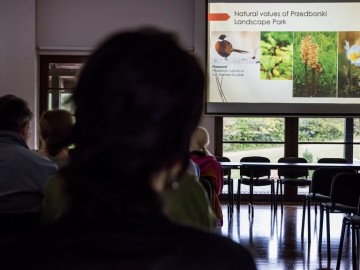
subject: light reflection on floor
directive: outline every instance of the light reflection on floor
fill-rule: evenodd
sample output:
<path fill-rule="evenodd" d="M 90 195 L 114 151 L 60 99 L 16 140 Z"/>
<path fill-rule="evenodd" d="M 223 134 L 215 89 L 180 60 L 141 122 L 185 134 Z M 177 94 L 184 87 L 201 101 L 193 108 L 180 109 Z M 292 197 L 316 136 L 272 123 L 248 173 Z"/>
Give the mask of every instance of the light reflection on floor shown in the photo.
<path fill-rule="evenodd" d="M 335 269 L 342 221 L 344 214 L 330 214 L 331 234 L 331 263 L 328 267 L 326 251 L 326 233 L 325 222 L 324 225 L 321 256 L 318 252 L 319 210 L 315 220 L 315 212 L 312 207 L 311 214 L 311 240 L 308 246 L 307 223 L 305 223 L 305 235 L 303 240 L 301 239 L 302 205 L 288 205 L 284 207 L 284 214 L 281 215 L 280 208 L 275 216 L 269 205 L 254 205 L 254 219 L 249 218 L 248 205 L 241 205 L 238 212 L 235 206 L 231 215 L 227 205 L 225 203 L 222 207 L 224 217 L 224 223 L 220 233 L 231 238 L 235 241 L 247 246 L 253 253 L 258 265 L 259 270 L 278 269 L 307 269 L 311 270 L 316 269 Z M 351 244 L 349 244 L 349 238 L 345 239 L 341 269 L 351 269 Z"/>

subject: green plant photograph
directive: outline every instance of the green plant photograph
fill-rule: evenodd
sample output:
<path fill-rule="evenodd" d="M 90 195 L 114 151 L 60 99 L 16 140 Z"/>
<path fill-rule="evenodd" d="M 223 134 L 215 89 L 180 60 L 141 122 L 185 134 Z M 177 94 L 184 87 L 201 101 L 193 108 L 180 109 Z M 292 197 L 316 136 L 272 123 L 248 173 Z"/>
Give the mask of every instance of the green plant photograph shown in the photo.
<path fill-rule="evenodd" d="M 293 32 L 261 32 L 260 51 L 260 79 L 265 80 L 292 80 L 292 73 L 293 39 Z"/>
<path fill-rule="evenodd" d="M 338 50 L 337 32 L 294 32 L 294 55 L 293 59 L 294 63 L 293 72 L 293 97 L 337 97 L 337 48 Z"/>
<path fill-rule="evenodd" d="M 360 32 L 339 32 L 338 57 L 339 61 L 338 72 L 338 97 L 360 97 L 360 36 Z"/>

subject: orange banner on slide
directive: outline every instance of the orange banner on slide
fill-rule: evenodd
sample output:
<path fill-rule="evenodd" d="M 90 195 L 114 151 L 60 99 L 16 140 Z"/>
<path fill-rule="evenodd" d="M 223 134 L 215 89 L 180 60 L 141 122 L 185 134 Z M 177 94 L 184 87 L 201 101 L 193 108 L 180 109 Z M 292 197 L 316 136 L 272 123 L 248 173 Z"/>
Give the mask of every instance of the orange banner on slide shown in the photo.
<path fill-rule="evenodd" d="M 208 16 L 208 20 L 211 21 L 226 21 L 231 17 L 226 13 L 209 13 Z"/>

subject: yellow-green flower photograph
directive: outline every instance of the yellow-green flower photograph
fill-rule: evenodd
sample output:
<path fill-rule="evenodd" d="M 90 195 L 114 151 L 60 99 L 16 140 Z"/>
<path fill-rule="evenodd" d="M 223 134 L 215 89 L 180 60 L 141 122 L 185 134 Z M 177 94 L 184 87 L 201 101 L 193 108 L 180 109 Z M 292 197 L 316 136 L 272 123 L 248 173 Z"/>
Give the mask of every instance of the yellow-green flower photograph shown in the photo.
<path fill-rule="evenodd" d="M 294 57 L 293 80 L 293 97 L 337 97 L 337 32 L 294 32 Z"/>
<path fill-rule="evenodd" d="M 293 32 L 261 32 L 261 37 L 260 46 L 261 50 L 260 63 L 260 79 L 265 80 L 292 80 L 292 69 L 293 47 Z"/>

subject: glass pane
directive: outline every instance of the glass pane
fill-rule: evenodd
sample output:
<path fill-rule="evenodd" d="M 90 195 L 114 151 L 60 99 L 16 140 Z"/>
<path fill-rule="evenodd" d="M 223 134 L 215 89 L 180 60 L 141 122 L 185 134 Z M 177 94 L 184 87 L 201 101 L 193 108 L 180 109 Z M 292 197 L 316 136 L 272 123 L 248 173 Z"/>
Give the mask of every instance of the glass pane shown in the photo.
<path fill-rule="evenodd" d="M 62 108 L 73 112 L 74 110 L 73 106 L 67 101 L 71 95 L 72 92 L 76 84 L 77 77 L 80 70 L 82 66 L 82 63 L 50 63 L 49 66 L 48 94 L 48 109 L 53 109 Z"/>
<path fill-rule="evenodd" d="M 353 136 L 354 142 L 360 142 L 360 118 L 354 118 L 354 129 Z"/>
<path fill-rule="evenodd" d="M 310 163 L 316 163 L 321 158 L 329 157 L 340 158 L 344 158 L 345 146 L 344 144 L 300 144 L 299 147 L 299 157 L 303 157 L 304 158 Z M 309 193 L 309 187 L 299 187 L 298 189 L 298 193 L 299 195 L 303 195 Z M 309 175 L 310 179 L 312 177 L 313 171 L 314 170 L 310 170 Z"/>
<path fill-rule="evenodd" d="M 49 63 L 49 74 L 48 87 L 51 88 L 57 88 L 61 89 L 66 88 L 74 88 L 76 83 L 76 79 L 78 75 L 80 68 L 81 70 L 82 64 L 80 63 Z"/>
<path fill-rule="evenodd" d="M 74 107 L 71 101 L 71 97 L 73 89 L 59 90 L 49 89 L 48 92 L 48 104 L 47 108 L 48 110 L 57 109 L 64 109 L 70 111 L 73 115 L 74 113 Z"/>
<path fill-rule="evenodd" d="M 52 99 L 52 92 L 50 91 L 48 91 L 48 101 L 49 101 L 47 105 L 48 105 L 47 108 L 47 110 L 52 110 L 52 103 L 50 102 Z"/>
<path fill-rule="evenodd" d="M 235 162 L 239 162 L 241 158 L 248 156 L 263 156 L 269 158 L 271 162 L 277 162 L 280 157 L 284 156 L 284 144 L 263 144 L 256 148 L 252 148 L 236 151 L 225 151 L 224 149 L 224 156 L 225 156 L 231 159 L 230 160 Z"/>
<path fill-rule="evenodd" d="M 70 111 L 73 115 L 75 112 L 74 104 L 71 101 L 71 99 L 72 91 L 62 91 L 60 94 L 60 100 L 61 100 L 60 104 L 60 108 L 63 109 Z"/>
<path fill-rule="evenodd" d="M 360 163 L 360 145 L 354 145 L 353 156 L 353 163 Z"/>
<path fill-rule="evenodd" d="M 264 156 L 269 158 L 271 162 L 277 162 L 278 159 L 284 155 L 284 118 L 274 118 L 246 117 L 242 118 L 228 117 L 223 117 L 223 156 L 229 157 L 231 161 L 239 162 L 242 157 L 249 156 Z M 254 194 L 270 194 L 270 186 L 265 186 L 263 187 L 254 187 Z M 240 174 L 240 170 L 232 170 L 231 174 L 234 179 L 234 188 L 236 189 L 237 185 L 237 180 Z M 248 193 L 249 189 L 247 185 L 242 185 L 241 189 L 241 193 Z M 277 170 L 272 170 L 272 177 L 277 178 Z M 237 190 L 234 190 L 235 194 Z"/>
<path fill-rule="evenodd" d="M 284 142 L 284 118 L 252 118 L 250 117 L 246 118 L 224 117 L 223 120 L 223 134 L 224 142 L 231 141 L 245 141 L 252 142 L 256 141 L 261 142 Z M 249 145 L 238 145 L 238 149 L 249 148 Z M 250 148 L 254 148 L 254 146 L 250 146 Z"/>
<path fill-rule="evenodd" d="M 342 144 L 300 144 L 299 147 L 299 157 L 304 157 L 309 163 L 314 162 L 316 162 L 321 158 L 329 157 L 342 158 L 344 157 L 344 145 Z"/>
<path fill-rule="evenodd" d="M 345 118 L 299 118 L 299 142 L 344 142 Z"/>

